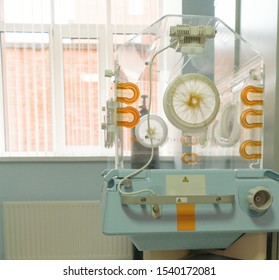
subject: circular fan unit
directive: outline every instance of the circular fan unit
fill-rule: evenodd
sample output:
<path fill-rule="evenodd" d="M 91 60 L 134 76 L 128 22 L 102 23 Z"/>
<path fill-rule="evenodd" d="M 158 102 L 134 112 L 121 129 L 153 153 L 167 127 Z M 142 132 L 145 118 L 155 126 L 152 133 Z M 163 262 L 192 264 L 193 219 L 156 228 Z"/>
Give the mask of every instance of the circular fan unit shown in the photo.
<path fill-rule="evenodd" d="M 156 115 L 151 115 L 149 116 L 150 128 L 148 128 L 148 115 L 146 115 L 141 118 L 139 123 L 136 127 L 135 130 L 135 134 L 137 138 L 137 141 L 142 145 L 148 148 L 154 147 L 154 148 L 158 147 L 164 143 L 167 137 L 168 131 L 167 125 L 166 124 L 164 120 L 160 117 Z M 152 140 L 152 145 L 151 142 L 151 138 Z"/>
<path fill-rule="evenodd" d="M 214 83 L 206 77 L 200 74 L 186 74 L 176 78 L 167 88 L 165 93 L 163 102 L 165 114 L 170 122 L 179 129 L 185 131 L 189 130 L 194 131 L 200 130 L 207 127 L 215 118 L 218 112 L 220 105 L 220 98 L 219 93 Z"/>

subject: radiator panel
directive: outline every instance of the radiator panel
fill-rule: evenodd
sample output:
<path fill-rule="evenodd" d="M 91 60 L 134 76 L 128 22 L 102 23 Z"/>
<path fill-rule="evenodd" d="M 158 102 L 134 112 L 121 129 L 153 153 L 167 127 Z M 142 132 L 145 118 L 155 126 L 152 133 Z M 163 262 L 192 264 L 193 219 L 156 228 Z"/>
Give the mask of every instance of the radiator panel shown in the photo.
<path fill-rule="evenodd" d="M 132 245 L 127 237 L 119 236 L 110 237 L 102 235 L 101 205 L 99 201 L 68 201 L 44 202 L 3 202 L 3 218 L 4 240 L 5 259 L 132 259 L 133 251 Z"/>

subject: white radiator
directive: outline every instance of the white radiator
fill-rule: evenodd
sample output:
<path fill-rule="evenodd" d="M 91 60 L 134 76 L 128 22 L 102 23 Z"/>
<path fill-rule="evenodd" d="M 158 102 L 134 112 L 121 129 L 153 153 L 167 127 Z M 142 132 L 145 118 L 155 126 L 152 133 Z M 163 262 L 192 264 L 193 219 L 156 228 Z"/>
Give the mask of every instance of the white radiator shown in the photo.
<path fill-rule="evenodd" d="M 98 201 L 70 201 L 46 202 L 3 202 L 4 251 L 6 259 L 27 259 L 31 260 L 38 259 L 42 260 L 53 259 L 132 259 L 133 251 L 132 245 L 128 238 L 121 236 L 116 236 L 110 237 L 102 235 L 101 203 Z"/>

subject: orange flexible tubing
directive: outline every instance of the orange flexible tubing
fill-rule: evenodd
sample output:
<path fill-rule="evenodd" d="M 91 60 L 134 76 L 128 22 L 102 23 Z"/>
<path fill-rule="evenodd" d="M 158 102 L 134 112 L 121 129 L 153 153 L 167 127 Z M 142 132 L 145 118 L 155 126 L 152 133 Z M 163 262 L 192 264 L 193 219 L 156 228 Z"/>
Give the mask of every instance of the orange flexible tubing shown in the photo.
<path fill-rule="evenodd" d="M 262 155 L 260 153 L 256 154 L 248 154 L 246 150 L 248 146 L 255 147 L 259 147 L 263 144 L 262 143 L 261 141 L 245 140 L 240 146 L 240 150 L 239 151 L 241 156 L 245 159 L 250 160 L 257 159 L 261 159 Z"/>
<path fill-rule="evenodd" d="M 241 93 L 241 99 L 242 103 L 248 106 L 263 105 L 263 100 L 252 100 L 248 99 L 248 93 L 263 93 L 263 89 L 262 87 L 248 86 L 244 88 Z"/>
<path fill-rule="evenodd" d="M 140 114 L 139 114 L 138 110 L 133 107 L 129 106 L 122 108 L 117 108 L 117 114 L 132 114 L 133 118 L 133 120 L 132 121 L 128 121 L 122 120 L 117 121 L 117 126 L 120 126 L 128 128 L 132 128 L 136 126 L 139 122 L 140 118 Z"/>
<path fill-rule="evenodd" d="M 131 104 L 135 102 L 139 99 L 140 95 L 140 91 L 137 85 L 133 83 L 129 82 L 125 83 L 118 83 L 117 85 L 117 89 L 125 90 L 129 90 L 129 89 L 133 91 L 134 95 L 133 96 L 129 98 L 130 97 L 117 97 L 117 102 L 119 102 L 127 104 Z"/>
<path fill-rule="evenodd" d="M 247 119 L 250 115 L 251 117 L 256 116 L 261 116 L 263 115 L 263 111 L 261 110 L 247 109 L 249 110 L 245 110 L 241 115 L 240 121 L 242 126 L 245 128 L 251 129 L 256 128 L 261 128 L 263 127 L 263 123 L 262 122 L 252 123 L 248 122 Z"/>

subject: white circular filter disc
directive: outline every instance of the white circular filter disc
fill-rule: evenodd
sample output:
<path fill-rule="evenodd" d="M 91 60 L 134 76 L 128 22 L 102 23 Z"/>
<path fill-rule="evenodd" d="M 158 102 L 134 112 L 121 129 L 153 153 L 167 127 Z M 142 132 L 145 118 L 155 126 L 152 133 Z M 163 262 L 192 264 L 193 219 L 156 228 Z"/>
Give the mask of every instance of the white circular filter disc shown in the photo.
<path fill-rule="evenodd" d="M 215 118 L 219 110 L 220 104 L 220 98 L 219 93 L 214 83 L 206 77 L 200 74 L 186 74 L 176 78 L 167 88 L 164 95 L 163 105 L 165 113 L 168 119 L 174 126 L 183 131 L 192 130 L 200 130 L 207 127 Z"/>
<path fill-rule="evenodd" d="M 164 120 L 160 117 L 156 115 L 150 115 L 149 119 L 150 123 L 150 132 L 148 129 L 148 115 L 146 115 L 141 118 L 139 123 L 136 127 L 135 130 L 135 134 L 138 142 L 142 145 L 148 148 L 151 148 L 151 140 L 150 140 L 152 137 L 152 143 L 154 148 L 156 148 L 163 144 L 167 138 L 168 130 L 167 126 Z"/>

